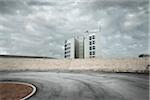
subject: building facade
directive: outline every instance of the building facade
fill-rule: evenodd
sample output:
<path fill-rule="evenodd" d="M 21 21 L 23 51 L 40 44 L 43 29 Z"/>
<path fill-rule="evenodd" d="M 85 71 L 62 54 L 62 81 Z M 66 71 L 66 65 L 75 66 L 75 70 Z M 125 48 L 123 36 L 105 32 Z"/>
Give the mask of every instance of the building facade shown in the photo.
<path fill-rule="evenodd" d="M 84 58 L 100 58 L 101 57 L 100 50 L 101 50 L 100 47 L 100 33 L 98 32 L 87 32 L 86 37 L 85 35 L 84 46 Z"/>
<path fill-rule="evenodd" d="M 65 44 L 64 49 L 65 47 L 64 54 L 64 58 L 101 58 L 101 53 L 100 49 L 101 51 L 100 42 L 100 32 L 94 32 L 90 31 L 92 32 L 87 31 L 85 34 L 85 36 L 81 36 L 75 37 L 65 41 Z"/>
<path fill-rule="evenodd" d="M 68 40 L 65 40 L 64 51 L 64 58 L 75 58 L 75 40 L 76 39 L 72 38 Z"/>
<path fill-rule="evenodd" d="M 84 58 L 84 37 L 75 37 L 73 38 L 72 38 L 68 40 L 65 41 L 64 50 L 64 58 L 72 58 L 70 59 L 79 58 Z"/>

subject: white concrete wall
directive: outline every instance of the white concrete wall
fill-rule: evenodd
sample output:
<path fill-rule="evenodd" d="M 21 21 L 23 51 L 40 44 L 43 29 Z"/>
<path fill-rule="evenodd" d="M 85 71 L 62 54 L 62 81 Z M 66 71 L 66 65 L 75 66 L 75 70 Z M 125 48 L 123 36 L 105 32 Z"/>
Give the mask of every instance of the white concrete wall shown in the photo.
<path fill-rule="evenodd" d="M 136 72 L 136 71 L 140 72 L 149 71 L 147 65 L 150 65 L 148 59 L 142 59 L 138 58 L 130 59 L 34 59 L 28 58 L 30 59 L 24 58 L 0 58 L 0 69 L 1 71 L 6 70 L 55 70 L 53 69 L 60 70 L 89 70 L 100 71 L 117 72 Z"/>
<path fill-rule="evenodd" d="M 89 38 L 87 38 L 90 36 L 87 36 L 86 38 L 85 36 L 84 45 L 84 58 L 89 58 Z"/>
<path fill-rule="evenodd" d="M 96 58 L 101 58 L 102 57 L 101 52 L 101 42 L 100 38 L 101 40 L 101 36 L 100 32 L 97 32 L 95 35 L 96 42 L 95 47 L 96 45 Z"/>
<path fill-rule="evenodd" d="M 70 38 L 71 47 L 70 54 L 70 58 L 75 58 L 75 39 L 73 37 L 71 40 Z"/>
<path fill-rule="evenodd" d="M 80 37 L 77 39 L 78 43 L 78 50 L 79 58 L 84 58 L 84 37 Z"/>

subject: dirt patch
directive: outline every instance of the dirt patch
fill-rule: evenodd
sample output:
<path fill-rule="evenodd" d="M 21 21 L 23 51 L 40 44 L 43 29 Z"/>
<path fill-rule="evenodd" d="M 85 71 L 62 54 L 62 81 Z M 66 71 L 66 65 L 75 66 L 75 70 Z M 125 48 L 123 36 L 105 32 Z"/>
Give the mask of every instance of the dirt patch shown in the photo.
<path fill-rule="evenodd" d="M 32 93 L 33 89 L 32 87 L 24 84 L 14 83 L 1 82 L 0 85 L 0 100 L 19 100 L 27 96 Z"/>

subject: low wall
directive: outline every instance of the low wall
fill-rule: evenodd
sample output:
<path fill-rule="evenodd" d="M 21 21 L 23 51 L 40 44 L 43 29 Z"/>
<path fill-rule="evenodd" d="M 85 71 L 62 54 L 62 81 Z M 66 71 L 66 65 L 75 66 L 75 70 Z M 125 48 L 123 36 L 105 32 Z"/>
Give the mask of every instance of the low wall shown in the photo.
<path fill-rule="evenodd" d="M 124 59 L 69 59 L 67 60 L 63 59 L 44 59 L 26 58 L 0 58 L 0 71 L 7 70 L 43 70 L 89 70 L 98 71 L 115 72 L 149 72 L 149 66 L 147 65 L 150 65 L 149 62 L 148 58 L 142 58 Z"/>

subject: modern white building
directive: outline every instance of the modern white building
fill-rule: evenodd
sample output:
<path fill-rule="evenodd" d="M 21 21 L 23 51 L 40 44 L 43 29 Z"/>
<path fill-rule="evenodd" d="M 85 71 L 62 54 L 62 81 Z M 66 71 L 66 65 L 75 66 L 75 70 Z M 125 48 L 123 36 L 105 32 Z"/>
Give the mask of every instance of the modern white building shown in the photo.
<path fill-rule="evenodd" d="M 75 40 L 76 39 L 72 38 L 68 40 L 65 40 L 64 51 L 64 58 L 75 58 Z"/>
<path fill-rule="evenodd" d="M 73 38 L 72 38 L 68 40 L 65 41 L 64 48 L 64 58 L 72 58 L 70 59 L 77 58 L 84 58 L 84 37 L 75 37 Z"/>
<path fill-rule="evenodd" d="M 95 32 L 97 31 L 93 32 L 95 31 L 88 31 L 84 34 L 86 35 L 84 36 L 75 37 L 65 41 L 65 44 L 64 49 L 65 47 L 64 54 L 64 58 L 101 58 L 101 53 L 100 38 L 100 33 L 99 31 Z"/>
<path fill-rule="evenodd" d="M 89 32 L 89 30 L 86 34 L 84 42 L 84 58 L 100 58 L 101 56 L 101 54 L 100 49 L 101 51 L 100 44 L 100 33 L 98 32 Z"/>

